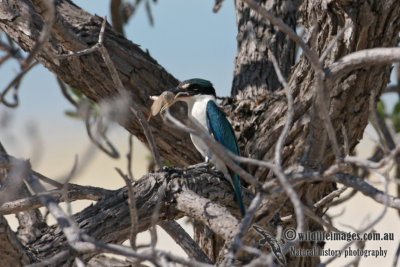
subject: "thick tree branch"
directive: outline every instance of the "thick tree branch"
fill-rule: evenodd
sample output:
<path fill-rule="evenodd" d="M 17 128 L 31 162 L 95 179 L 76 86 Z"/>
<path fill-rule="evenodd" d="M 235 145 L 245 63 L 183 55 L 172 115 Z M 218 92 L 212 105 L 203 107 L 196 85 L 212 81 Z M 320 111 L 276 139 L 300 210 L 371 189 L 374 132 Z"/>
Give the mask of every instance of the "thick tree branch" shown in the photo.
<path fill-rule="evenodd" d="M 177 209 L 181 210 L 186 214 L 190 214 L 192 218 L 201 221 L 207 225 L 214 232 L 218 234 L 225 240 L 229 243 L 233 241 L 234 236 L 238 229 L 239 224 L 238 220 L 227 211 L 227 209 L 210 200 L 199 196 L 189 191 L 184 191 L 177 195 Z M 204 208 L 199 209 L 199 205 Z"/>
<path fill-rule="evenodd" d="M 217 212 L 219 205 L 224 205 L 230 212 L 237 213 L 237 208 L 233 200 L 234 195 L 228 192 L 230 186 L 226 181 L 221 184 L 219 178 L 215 179 L 215 173 L 207 171 L 207 169 L 182 171 L 178 169 L 166 169 L 162 172 L 146 175 L 134 184 L 135 199 L 137 206 L 137 214 L 140 219 L 137 226 L 139 232 L 149 229 L 153 215 L 153 211 L 157 204 L 159 197 L 159 191 L 167 179 L 169 188 L 164 199 L 162 199 L 158 221 L 178 219 L 184 215 L 193 216 L 192 212 L 203 214 L 205 207 L 210 215 L 201 218 L 209 227 L 217 229 L 221 226 L 229 230 L 224 220 L 230 216 L 224 208 L 225 215 L 221 214 L 217 222 L 211 215 Z M 129 237 L 130 224 L 127 188 L 123 188 L 114 192 L 111 197 L 104 198 L 94 205 L 73 216 L 81 232 L 85 232 L 95 239 L 108 243 L 121 243 Z M 48 227 L 36 241 L 29 244 L 32 251 L 38 252 L 35 256 L 39 259 L 47 258 L 63 250 L 66 245 L 60 226 L 68 231 L 68 226 L 62 223 L 61 225 L 55 225 Z M 198 199 L 209 199 L 206 201 L 216 201 L 217 206 L 209 205 L 204 206 L 198 200 L 191 204 L 192 210 L 179 211 L 179 207 L 183 207 L 188 197 Z M 50 195 L 41 195 L 42 201 L 51 205 L 52 201 Z M 95 254 L 90 253 L 83 256 L 86 260 Z M 250 196 L 245 193 L 245 201 L 249 202 Z M 49 243 L 53 245 L 43 251 L 42 246 L 48 247 Z M 73 236 L 68 241 L 76 242 Z M 224 238 L 232 238 L 233 234 L 228 235 Z M 177 209 L 174 204 L 170 203 L 176 201 Z M 190 193 L 193 189 L 197 194 Z M 237 220 L 232 217 L 237 224 Z M 80 246 L 84 244 L 76 243 Z"/>
<path fill-rule="evenodd" d="M 362 68 L 379 65 L 390 65 L 397 62 L 400 62 L 400 47 L 391 47 L 387 48 L 375 48 L 367 49 L 355 52 L 345 56 L 327 67 L 325 70 L 328 78 L 335 80 L 355 69 Z"/>

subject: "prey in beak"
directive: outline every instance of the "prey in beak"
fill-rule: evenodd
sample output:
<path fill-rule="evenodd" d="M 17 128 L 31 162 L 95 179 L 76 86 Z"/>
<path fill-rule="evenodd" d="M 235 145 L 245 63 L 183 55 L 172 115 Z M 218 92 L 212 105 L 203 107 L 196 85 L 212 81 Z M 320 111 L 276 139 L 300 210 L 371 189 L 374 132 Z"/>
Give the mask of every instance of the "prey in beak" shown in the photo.
<path fill-rule="evenodd" d="M 179 101 L 186 96 L 188 96 L 188 93 L 184 91 L 177 87 L 163 92 L 161 95 L 157 96 L 150 96 L 150 98 L 154 101 L 151 107 L 151 112 L 148 117 L 147 121 L 151 121 L 150 120 L 152 116 L 156 116 L 158 113 L 162 112 L 166 109 L 171 106 L 177 101 Z"/>
<path fill-rule="evenodd" d="M 163 92 L 160 96 L 150 96 L 150 98 L 154 101 L 151 107 L 151 112 L 148 117 L 148 121 L 150 121 L 151 117 L 154 116 L 163 111 L 174 104 L 175 102 L 180 101 L 184 101 L 188 98 L 192 96 L 196 93 L 196 90 L 191 90 L 190 85 L 191 87 L 191 83 L 189 81 L 185 81 L 183 82 L 182 82 L 176 87 Z"/>
<path fill-rule="evenodd" d="M 175 94 L 169 91 L 164 91 L 161 95 L 157 96 L 150 96 L 150 100 L 151 99 L 154 101 L 151 107 L 151 112 L 148 117 L 147 121 L 150 121 L 151 117 L 154 116 L 163 111 L 174 103 L 175 98 Z"/>

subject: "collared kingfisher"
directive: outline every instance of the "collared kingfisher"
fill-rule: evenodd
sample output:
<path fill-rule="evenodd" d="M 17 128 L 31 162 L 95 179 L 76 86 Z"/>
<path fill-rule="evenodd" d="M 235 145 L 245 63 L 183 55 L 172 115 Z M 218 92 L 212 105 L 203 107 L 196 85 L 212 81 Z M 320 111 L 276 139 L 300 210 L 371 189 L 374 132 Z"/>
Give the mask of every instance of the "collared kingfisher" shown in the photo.
<path fill-rule="evenodd" d="M 196 78 L 181 82 L 177 87 L 170 90 L 168 90 L 176 95 L 175 101 L 182 101 L 187 103 L 188 109 L 188 117 L 193 120 L 195 120 L 221 144 L 233 153 L 239 156 L 239 151 L 237 141 L 232 126 L 226 118 L 224 114 L 219 108 L 216 103 L 216 94 L 212 83 L 206 80 Z M 198 136 L 191 134 L 190 137 L 195 147 L 207 161 L 211 161 L 218 170 L 222 171 L 226 179 L 230 182 L 234 189 L 242 217 L 245 215 L 245 208 L 243 202 L 239 178 L 237 174 L 227 167 L 223 161 L 215 156 L 204 142 Z"/>

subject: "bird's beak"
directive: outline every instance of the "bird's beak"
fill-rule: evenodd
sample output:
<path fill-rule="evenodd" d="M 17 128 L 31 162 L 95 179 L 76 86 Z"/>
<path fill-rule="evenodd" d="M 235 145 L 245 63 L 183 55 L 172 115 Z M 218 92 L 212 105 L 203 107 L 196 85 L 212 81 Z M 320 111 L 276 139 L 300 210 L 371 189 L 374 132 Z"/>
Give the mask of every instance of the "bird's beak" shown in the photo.
<path fill-rule="evenodd" d="M 175 101 L 183 100 L 185 98 L 190 96 L 188 92 L 184 89 L 177 87 L 167 90 L 171 92 L 175 95 Z"/>

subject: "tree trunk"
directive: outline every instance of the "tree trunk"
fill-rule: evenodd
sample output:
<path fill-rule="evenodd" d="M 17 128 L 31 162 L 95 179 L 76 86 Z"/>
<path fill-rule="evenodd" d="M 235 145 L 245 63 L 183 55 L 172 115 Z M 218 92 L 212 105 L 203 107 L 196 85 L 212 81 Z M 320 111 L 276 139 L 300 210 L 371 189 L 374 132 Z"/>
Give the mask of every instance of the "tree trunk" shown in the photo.
<path fill-rule="evenodd" d="M 272 64 L 269 60 L 268 52 L 272 52 L 276 57 L 279 63 L 281 71 L 286 78 L 289 76 L 291 68 L 295 61 L 296 44 L 283 33 L 273 27 L 269 22 L 249 8 L 243 1 L 235 0 L 236 14 L 236 21 L 238 29 L 237 42 L 238 47 L 235 62 L 234 75 L 232 87 L 232 96 L 237 95 L 240 91 L 247 97 L 256 97 L 276 90 L 281 87 Z M 289 26 L 295 30 L 297 21 L 297 8 L 295 1 L 273 1 L 263 0 L 257 2 L 264 8 L 283 20 Z"/>

